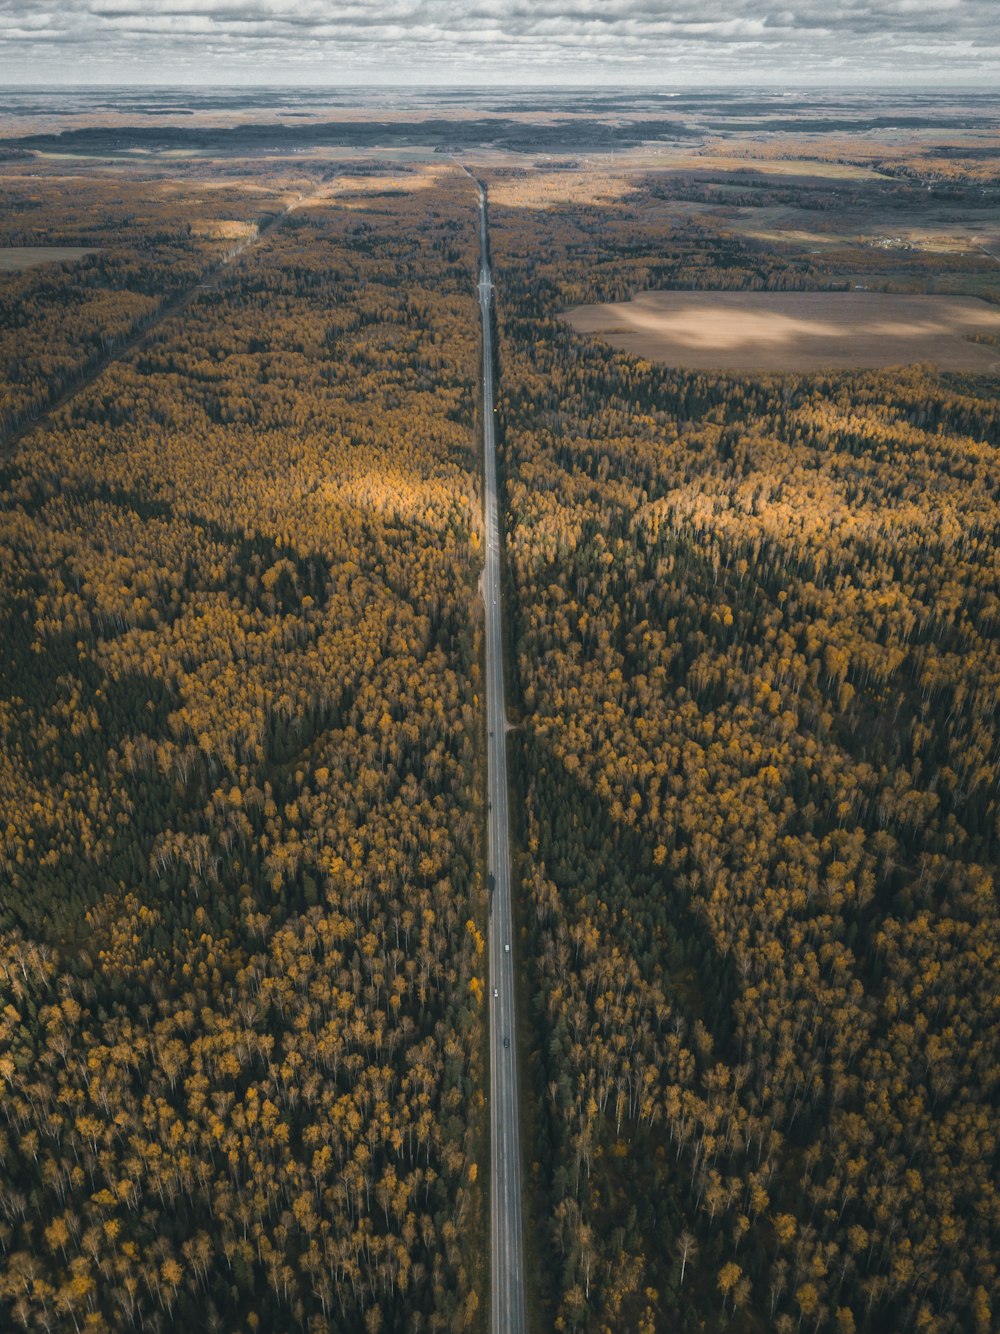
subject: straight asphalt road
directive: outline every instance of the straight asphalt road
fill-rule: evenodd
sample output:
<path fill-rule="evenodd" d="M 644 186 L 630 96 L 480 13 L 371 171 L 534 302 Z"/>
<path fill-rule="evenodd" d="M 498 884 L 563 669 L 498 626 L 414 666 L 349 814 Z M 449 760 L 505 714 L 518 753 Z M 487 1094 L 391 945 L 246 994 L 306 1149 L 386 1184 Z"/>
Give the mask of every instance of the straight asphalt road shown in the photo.
<path fill-rule="evenodd" d="M 518 1095 L 514 1000 L 514 969 L 516 953 L 511 910 L 508 793 L 506 758 L 500 558 L 496 466 L 491 308 L 492 284 L 488 250 L 486 200 L 480 186 L 481 252 L 479 291 L 483 333 L 483 399 L 486 547 L 482 584 L 485 607 L 486 702 L 488 725 L 488 865 L 490 880 L 489 954 L 490 958 L 491 1258 L 491 1334 L 523 1334 L 526 1330 Z"/>

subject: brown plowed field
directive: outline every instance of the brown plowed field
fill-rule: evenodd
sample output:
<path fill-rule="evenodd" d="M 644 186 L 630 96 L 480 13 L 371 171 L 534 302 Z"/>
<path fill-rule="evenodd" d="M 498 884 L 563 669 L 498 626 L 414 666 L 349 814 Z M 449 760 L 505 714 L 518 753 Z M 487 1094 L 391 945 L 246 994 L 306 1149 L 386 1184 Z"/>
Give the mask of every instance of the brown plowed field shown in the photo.
<path fill-rule="evenodd" d="M 0 272 L 17 272 L 43 264 L 76 260 L 96 252 L 93 248 L 74 246 L 40 246 L 38 247 L 0 247 Z"/>
<path fill-rule="evenodd" d="M 1000 373 L 1000 308 L 973 298 L 929 295 L 900 295 L 870 292 L 758 292 L 646 291 L 629 302 L 573 307 L 562 316 L 580 333 L 597 335 L 626 352 L 685 368 L 771 372 L 882 367 L 928 361 L 945 370 Z M 985 335 L 998 341 L 978 343 L 970 341 L 973 335 Z"/>

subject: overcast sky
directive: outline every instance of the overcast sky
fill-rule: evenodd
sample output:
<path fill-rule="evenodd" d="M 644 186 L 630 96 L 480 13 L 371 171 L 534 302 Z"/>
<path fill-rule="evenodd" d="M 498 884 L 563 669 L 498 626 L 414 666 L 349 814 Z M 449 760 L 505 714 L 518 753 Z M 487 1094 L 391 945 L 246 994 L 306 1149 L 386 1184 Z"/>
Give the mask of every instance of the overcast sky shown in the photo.
<path fill-rule="evenodd" d="M 353 83 L 454 84 L 649 84 L 665 89 L 686 84 L 880 84 L 918 88 L 921 84 L 1000 85 L 1000 0 L 683 0 L 0 0 L 0 81 L 6 85 L 205 82 L 213 84 Z"/>

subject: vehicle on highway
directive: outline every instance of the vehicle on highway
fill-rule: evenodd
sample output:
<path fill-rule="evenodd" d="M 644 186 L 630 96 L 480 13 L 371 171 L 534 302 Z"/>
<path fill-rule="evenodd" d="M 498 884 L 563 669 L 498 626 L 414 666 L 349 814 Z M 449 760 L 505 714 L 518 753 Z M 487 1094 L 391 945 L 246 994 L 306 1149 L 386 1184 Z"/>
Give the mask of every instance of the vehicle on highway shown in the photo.
<path fill-rule="evenodd" d="M 503 1040 L 503 1045 L 505 1049 L 509 1049 L 510 1043 L 509 1037 L 505 1036 Z"/>
<path fill-rule="evenodd" d="M 494 993 L 493 991 L 494 998 L 497 998 L 499 993 L 497 988 L 494 988 Z"/>
<path fill-rule="evenodd" d="M 510 947 L 509 943 L 505 944 L 504 948 L 506 953 L 510 953 Z"/>

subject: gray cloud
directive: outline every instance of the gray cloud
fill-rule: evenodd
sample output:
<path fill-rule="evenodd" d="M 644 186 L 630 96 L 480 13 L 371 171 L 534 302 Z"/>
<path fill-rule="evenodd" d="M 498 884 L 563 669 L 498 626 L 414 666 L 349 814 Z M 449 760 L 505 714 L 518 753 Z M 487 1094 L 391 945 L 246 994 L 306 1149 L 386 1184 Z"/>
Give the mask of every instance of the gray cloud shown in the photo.
<path fill-rule="evenodd" d="M 0 0 L 0 57 L 9 83 L 86 82 L 163 82 L 198 77 L 217 83 L 302 81 L 501 82 L 610 83 L 622 78 L 667 86 L 689 82 L 760 83 L 993 83 L 1000 83 L 1000 35 L 996 0 L 713 0 L 389 0 L 111 0 Z"/>

